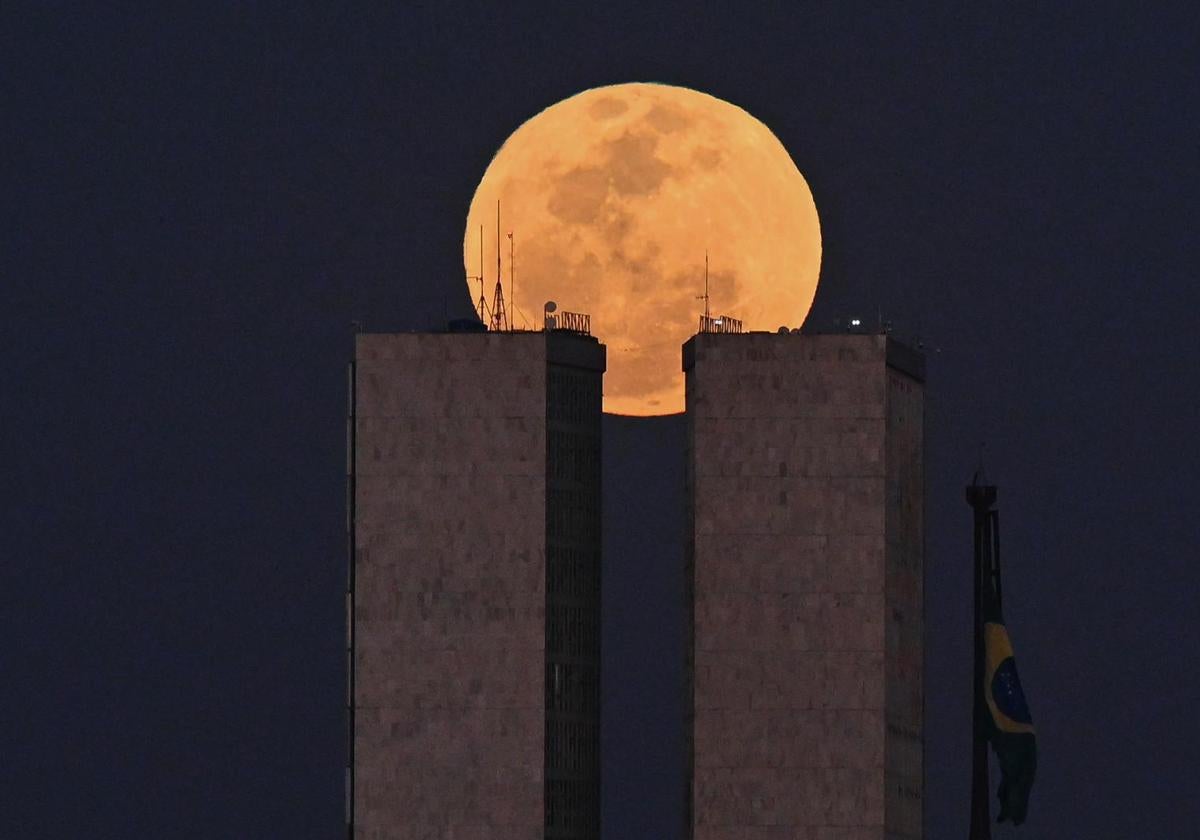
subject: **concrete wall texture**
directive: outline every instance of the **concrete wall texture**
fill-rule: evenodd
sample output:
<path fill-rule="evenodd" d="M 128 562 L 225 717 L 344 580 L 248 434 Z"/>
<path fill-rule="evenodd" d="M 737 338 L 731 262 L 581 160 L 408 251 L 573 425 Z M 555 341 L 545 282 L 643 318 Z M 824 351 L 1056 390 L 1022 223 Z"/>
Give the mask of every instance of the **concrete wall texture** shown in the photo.
<path fill-rule="evenodd" d="M 547 629 L 547 392 L 556 342 L 544 333 L 411 333 L 357 336 L 355 353 L 353 499 L 353 794 L 354 837 L 368 840 L 499 837 L 527 840 L 546 837 Z M 590 339 L 575 339 L 592 345 L 581 353 L 600 367 L 583 385 L 595 389 L 595 425 L 598 431 L 603 348 Z"/>
<path fill-rule="evenodd" d="M 605 351 L 595 340 L 540 333 L 359 335 L 353 389 L 351 680 L 354 837 L 368 840 L 500 837 L 517 839 L 598 837 L 600 395 Z M 686 836 L 698 840 L 899 840 L 921 837 L 923 784 L 923 368 L 919 355 L 880 335 L 701 334 L 684 345 L 687 392 L 686 657 Z"/>
<path fill-rule="evenodd" d="M 922 452 L 923 365 L 920 356 L 882 335 L 700 334 L 684 345 L 688 416 L 686 574 L 689 615 L 685 696 L 686 771 L 685 836 L 700 840 L 897 840 L 922 836 L 923 457 Z"/>

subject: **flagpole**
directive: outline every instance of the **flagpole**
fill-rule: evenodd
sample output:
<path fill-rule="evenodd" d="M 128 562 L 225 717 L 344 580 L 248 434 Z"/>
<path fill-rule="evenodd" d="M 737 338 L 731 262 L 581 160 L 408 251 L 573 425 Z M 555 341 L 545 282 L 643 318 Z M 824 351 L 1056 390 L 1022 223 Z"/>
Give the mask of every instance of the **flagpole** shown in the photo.
<path fill-rule="evenodd" d="M 966 498 L 974 513 L 974 617 L 973 710 L 971 809 L 969 840 L 991 840 L 990 828 L 989 789 L 987 710 L 983 688 L 985 664 L 985 649 L 983 627 L 983 592 L 984 576 L 991 574 L 993 566 L 992 553 L 996 536 L 992 529 L 994 513 L 991 509 L 996 501 L 996 487 L 992 485 L 980 485 L 977 478 L 966 490 Z"/>

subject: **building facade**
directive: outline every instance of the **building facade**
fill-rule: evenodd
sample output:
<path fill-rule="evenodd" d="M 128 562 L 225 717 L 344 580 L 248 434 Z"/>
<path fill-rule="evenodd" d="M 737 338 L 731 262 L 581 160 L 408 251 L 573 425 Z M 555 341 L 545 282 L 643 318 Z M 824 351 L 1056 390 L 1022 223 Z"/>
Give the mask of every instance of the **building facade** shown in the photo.
<path fill-rule="evenodd" d="M 921 837 L 923 792 L 923 358 L 885 335 L 701 334 L 684 344 L 687 420 L 685 585 L 688 612 L 685 697 L 686 837 L 696 840 L 742 840 L 791 837 L 813 840 L 896 840 Z"/>
<path fill-rule="evenodd" d="M 347 644 L 349 653 L 347 807 L 351 837 L 366 840 L 453 837 L 597 839 L 599 835 L 599 755 L 600 423 L 605 348 L 590 336 L 561 332 L 359 334 L 351 374 L 348 482 L 350 561 Z"/>

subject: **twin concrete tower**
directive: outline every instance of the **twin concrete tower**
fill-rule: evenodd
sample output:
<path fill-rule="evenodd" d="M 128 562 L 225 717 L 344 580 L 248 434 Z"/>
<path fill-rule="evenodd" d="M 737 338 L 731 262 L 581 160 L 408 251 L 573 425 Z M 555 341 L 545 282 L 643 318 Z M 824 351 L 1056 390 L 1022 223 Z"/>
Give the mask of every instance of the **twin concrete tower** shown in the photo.
<path fill-rule="evenodd" d="M 358 334 L 351 376 L 349 432 L 348 738 L 347 809 L 352 838 L 510 838 L 514 840 L 597 840 L 600 836 L 599 690 L 600 670 L 601 397 L 606 348 L 585 332 L 544 331 Z M 683 345 L 687 435 L 685 560 L 684 809 L 687 840 L 898 840 L 923 836 L 923 357 L 885 334 L 699 333 Z"/>

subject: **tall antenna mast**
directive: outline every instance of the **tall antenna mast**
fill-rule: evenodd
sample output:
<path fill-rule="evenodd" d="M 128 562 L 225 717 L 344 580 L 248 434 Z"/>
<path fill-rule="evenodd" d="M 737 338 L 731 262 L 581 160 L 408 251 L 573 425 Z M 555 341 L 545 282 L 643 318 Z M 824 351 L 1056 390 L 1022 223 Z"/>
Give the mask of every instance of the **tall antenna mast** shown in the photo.
<path fill-rule="evenodd" d="M 483 225 L 481 223 L 479 240 L 480 252 L 480 275 L 471 277 L 470 279 L 478 279 L 480 287 L 480 293 L 478 305 L 479 321 L 486 323 L 486 302 L 483 285 L 484 281 L 483 273 L 484 267 Z"/>
<path fill-rule="evenodd" d="M 515 248 L 513 231 L 509 231 L 507 235 L 510 242 L 510 298 L 509 302 L 514 312 L 514 317 L 518 311 L 515 302 L 515 261 L 514 256 Z"/>
<path fill-rule="evenodd" d="M 509 329 L 505 311 L 501 279 L 500 225 L 500 202 L 498 198 L 497 203 L 497 275 L 492 311 L 491 328 L 494 332 Z"/>
<path fill-rule="evenodd" d="M 705 255 L 705 291 L 703 296 L 697 296 L 696 299 L 701 299 L 705 301 L 704 317 L 707 322 L 710 318 L 709 289 L 708 252 L 706 248 Z"/>

